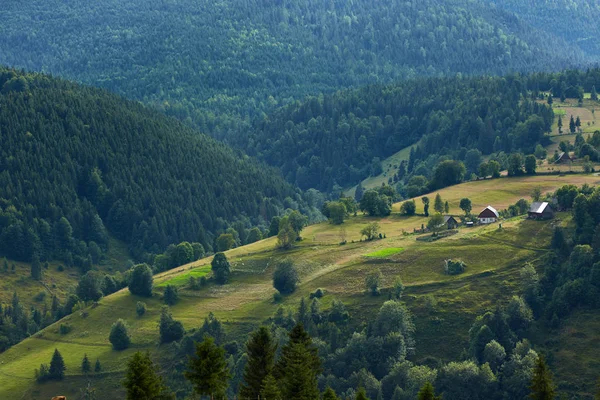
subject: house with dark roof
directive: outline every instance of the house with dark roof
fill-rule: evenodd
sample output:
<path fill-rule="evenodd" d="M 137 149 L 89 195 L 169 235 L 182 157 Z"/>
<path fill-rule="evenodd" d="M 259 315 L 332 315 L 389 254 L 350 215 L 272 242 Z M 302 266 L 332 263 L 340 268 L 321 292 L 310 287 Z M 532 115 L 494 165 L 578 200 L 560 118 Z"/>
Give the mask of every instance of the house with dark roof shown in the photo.
<path fill-rule="evenodd" d="M 487 206 L 479 215 L 478 218 L 480 223 L 483 224 L 488 224 L 495 223 L 499 218 L 499 214 L 497 210 L 491 206 Z"/>
<path fill-rule="evenodd" d="M 444 218 L 444 225 L 448 227 L 446 228 L 450 230 L 452 229 L 456 229 L 457 228 L 459 224 L 457 220 L 452 216 L 448 215 L 445 215 Z"/>
<path fill-rule="evenodd" d="M 552 208 L 548 202 L 533 202 L 528 213 L 528 217 L 531 219 L 552 219 L 554 216 L 554 212 Z"/>
<path fill-rule="evenodd" d="M 573 160 L 569 154 L 568 152 L 562 152 L 560 153 L 559 153 L 558 157 L 555 162 L 557 164 L 563 164 L 568 163 L 573 161 Z"/>

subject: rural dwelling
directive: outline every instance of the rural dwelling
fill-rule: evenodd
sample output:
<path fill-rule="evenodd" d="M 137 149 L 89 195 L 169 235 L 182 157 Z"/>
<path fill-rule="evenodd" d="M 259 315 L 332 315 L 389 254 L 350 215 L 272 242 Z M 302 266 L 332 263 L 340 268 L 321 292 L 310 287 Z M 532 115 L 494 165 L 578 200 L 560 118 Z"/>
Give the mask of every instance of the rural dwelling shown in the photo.
<path fill-rule="evenodd" d="M 444 225 L 446 225 L 448 230 L 455 229 L 459 226 L 457 225 L 459 225 L 456 219 L 452 216 L 447 215 L 445 216 L 444 217 Z"/>
<path fill-rule="evenodd" d="M 557 159 L 555 162 L 557 164 L 565 164 L 573 161 L 571 157 L 568 152 L 560 152 Z"/>
<path fill-rule="evenodd" d="M 488 206 L 479 214 L 478 218 L 480 223 L 483 224 L 489 224 L 494 223 L 499 219 L 499 215 L 496 209 L 491 206 Z"/>
<path fill-rule="evenodd" d="M 531 219 L 551 219 L 554 217 L 554 213 L 549 203 L 547 202 L 534 202 L 531 206 L 527 216 Z"/>

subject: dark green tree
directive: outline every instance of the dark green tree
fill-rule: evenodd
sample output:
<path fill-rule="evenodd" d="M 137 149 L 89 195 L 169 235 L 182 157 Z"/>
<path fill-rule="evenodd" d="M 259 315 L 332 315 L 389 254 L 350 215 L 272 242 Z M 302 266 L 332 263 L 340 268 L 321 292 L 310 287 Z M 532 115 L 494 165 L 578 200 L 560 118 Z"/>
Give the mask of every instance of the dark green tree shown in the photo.
<path fill-rule="evenodd" d="M 131 341 L 128 330 L 127 326 L 124 320 L 119 319 L 111 326 L 111 331 L 109 335 L 109 341 L 111 342 L 113 349 L 119 351 L 127 349 L 130 345 Z"/>
<path fill-rule="evenodd" d="M 290 294 L 294 292 L 299 282 L 299 278 L 297 270 L 293 262 L 289 259 L 285 259 L 279 262 L 273 274 L 273 287 L 283 294 Z"/>
<path fill-rule="evenodd" d="M 164 296 L 163 301 L 164 299 L 164 303 L 170 306 L 175 305 L 179 300 L 179 296 L 177 287 L 173 285 L 167 285 L 165 289 Z"/>
<path fill-rule="evenodd" d="M 574 118 L 573 115 L 571 115 L 569 125 L 570 133 L 573 134 L 576 132 L 576 123 Z"/>
<path fill-rule="evenodd" d="M 340 400 L 338 396 L 337 396 L 335 392 L 332 388 L 328 386 L 325 390 L 322 397 L 322 400 Z"/>
<path fill-rule="evenodd" d="M 317 348 L 312 344 L 312 340 L 301 324 L 297 324 L 289 333 L 289 341 L 282 349 L 281 356 L 276 365 L 275 370 L 275 375 L 279 382 L 282 392 L 283 398 L 288 399 L 310 400 L 319 398 L 319 392 L 317 382 L 317 377 L 321 370 L 321 362 L 319 357 Z"/>
<path fill-rule="evenodd" d="M 254 399 L 259 397 L 263 391 L 263 387 L 267 384 L 266 379 L 272 373 L 277 345 L 274 341 L 269 331 L 266 327 L 260 327 L 257 331 L 253 332 L 250 338 L 246 344 L 246 352 L 248 360 L 244 370 L 244 382 L 241 386 L 240 391 L 240 397 L 245 398 Z"/>
<path fill-rule="evenodd" d="M 215 255 L 211 263 L 211 267 L 215 281 L 219 284 L 226 284 L 229 280 L 230 275 L 231 271 L 231 267 L 229 261 L 224 253 L 220 252 Z"/>
<path fill-rule="evenodd" d="M 441 400 L 441 396 L 435 396 L 434 388 L 432 384 L 428 380 L 424 385 L 419 391 L 417 397 L 418 400 Z"/>
<path fill-rule="evenodd" d="M 268 236 L 270 237 L 277 236 L 279 232 L 279 229 L 281 217 L 276 216 L 272 218 L 270 223 Z"/>
<path fill-rule="evenodd" d="M 65 374 L 66 368 L 63 357 L 57 349 L 55 349 L 51 361 L 48 373 L 49 378 L 53 380 L 62 380 Z"/>
<path fill-rule="evenodd" d="M 219 252 L 223 252 L 228 250 L 234 247 L 235 241 L 233 235 L 229 233 L 225 233 L 220 235 L 217 239 L 216 243 L 217 245 L 217 249 Z"/>
<path fill-rule="evenodd" d="M 249 232 L 247 240 L 248 244 L 253 243 L 254 243 L 263 239 L 263 237 L 261 232 L 259 228 L 255 227 L 249 231 Z"/>
<path fill-rule="evenodd" d="M 562 115 L 559 114 L 558 119 L 557 125 L 558 127 L 559 134 L 561 134 L 563 133 L 562 128 L 563 128 L 563 124 Z"/>
<path fill-rule="evenodd" d="M 425 196 L 421 198 L 424 208 L 424 213 L 425 217 L 427 217 L 429 216 L 429 212 L 430 200 L 427 196 Z"/>
<path fill-rule="evenodd" d="M 437 192 L 434 202 L 434 209 L 437 213 L 441 213 L 440 214 L 444 212 L 444 203 L 440 194 L 438 193 Z"/>
<path fill-rule="evenodd" d="M 416 205 L 414 200 L 410 200 L 403 203 L 402 202 L 401 208 L 400 210 L 402 214 L 407 216 L 411 216 L 415 215 L 416 211 Z"/>
<path fill-rule="evenodd" d="M 98 301 L 102 297 L 103 293 L 101 287 L 102 282 L 100 276 L 96 272 L 92 271 L 88 271 L 85 275 L 82 276 L 78 284 L 76 291 L 77 296 L 83 301 Z"/>
<path fill-rule="evenodd" d="M 355 398 L 355 400 L 370 400 L 367 396 L 366 391 L 364 387 L 360 387 L 357 392 Z"/>
<path fill-rule="evenodd" d="M 298 234 L 294 229 L 289 218 L 287 216 L 280 219 L 279 224 L 279 228 L 277 236 L 278 238 L 278 247 L 285 249 L 290 249 L 298 238 Z"/>
<path fill-rule="evenodd" d="M 160 343 L 170 343 L 178 340 L 182 338 L 184 334 L 184 329 L 183 325 L 180 321 L 174 320 L 168 306 L 163 306 L 161 309 L 161 316 L 159 322 L 159 327 Z"/>
<path fill-rule="evenodd" d="M 470 199 L 468 198 L 462 198 L 460 201 L 459 207 L 465 212 L 465 215 L 469 215 L 471 213 L 472 209 L 472 203 Z"/>
<path fill-rule="evenodd" d="M 356 188 L 354 197 L 357 203 L 361 201 L 364 194 L 364 189 L 361 182 L 360 181 Z"/>
<path fill-rule="evenodd" d="M 95 363 L 94 372 L 97 373 L 101 372 L 102 370 L 101 364 L 98 358 Z"/>
<path fill-rule="evenodd" d="M 511 176 L 515 176 L 522 175 L 524 171 L 523 170 L 524 159 L 522 155 L 519 153 L 514 153 L 509 156 L 508 165 L 508 175 Z"/>
<path fill-rule="evenodd" d="M 123 385 L 126 390 L 126 400 L 151 400 L 166 399 L 167 391 L 162 379 L 158 373 L 157 368 L 152 361 L 148 352 L 143 353 L 137 352 L 127 361 L 126 373 Z"/>
<path fill-rule="evenodd" d="M 87 354 L 84 354 L 84 358 L 82 359 L 81 370 L 83 373 L 87 375 L 90 371 L 91 373 L 91 364 L 88 358 Z"/>
<path fill-rule="evenodd" d="M 530 393 L 529 397 L 534 400 L 553 400 L 555 397 L 555 390 L 550 371 L 543 357 L 544 356 L 538 356 L 535 366 L 530 386 Z"/>
<path fill-rule="evenodd" d="M 260 394 L 260 397 L 252 397 L 252 399 L 259 398 L 265 400 L 282 400 L 281 389 L 280 391 L 279 385 L 277 381 L 271 373 L 264 378 Z"/>
<path fill-rule="evenodd" d="M 525 170 L 527 174 L 532 175 L 536 173 L 537 164 L 537 160 L 535 156 L 536 155 L 527 155 L 525 158 L 524 162 Z"/>
<path fill-rule="evenodd" d="M 39 280 L 38 281 L 42 279 L 42 266 L 38 255 L 34 254 L 32 258 L 31 265 L 31 275 L 32 279 L 37 280 Z"/>
<path fill-rule="evenodd" d="M 152 271 L 150 267 L 146 264 L 139 264 L 133 267 L 129 280 L 129 291 L 134 295 L 142 296 L 147 297 L 151 297 L 153 288 L 153 280 Z"/>
<path fill-rule="evenodd" d="M 201 343 L 196 343 L 195 356 L 190 358 L 187 369 L 184 373 L 185 378 L 192 384 L 195 393 L 202 396 L 209 396 L 215 399 L 223 399 L 225 398 L 229 380 L 231 376 L 226 362 L 224 349 L 216 345 L 213 337 L 206 335 Z"/>

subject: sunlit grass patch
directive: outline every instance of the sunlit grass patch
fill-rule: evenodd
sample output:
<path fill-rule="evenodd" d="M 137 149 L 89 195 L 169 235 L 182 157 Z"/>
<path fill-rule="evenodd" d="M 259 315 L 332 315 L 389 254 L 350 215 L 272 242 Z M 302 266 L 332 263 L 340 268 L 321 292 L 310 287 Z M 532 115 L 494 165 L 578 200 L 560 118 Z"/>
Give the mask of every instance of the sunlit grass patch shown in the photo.
<path fill-rule="evenodd" d="M 403 249 L 405 248 L 403 248 L 395 247 L 391 248 L 384 249 L 366 254 L 365 253 L 365 257 L 374 258 L 383 258 L 391 256 L 400 253 L 405 250 Z"/>
<path fill-rule="evenodd" d="M 191 270 L 188 272 L 174 277 L 155 286 L 158 287 L 163 287 L 168 285 L 181 286 L 185 285 L 185 284 L 189 283 L 189 279 L 192 277 L 197 279 L 202 277 L 208 275 L 211 269 L 210 265 L 206 265 L 199 268 Z"/>

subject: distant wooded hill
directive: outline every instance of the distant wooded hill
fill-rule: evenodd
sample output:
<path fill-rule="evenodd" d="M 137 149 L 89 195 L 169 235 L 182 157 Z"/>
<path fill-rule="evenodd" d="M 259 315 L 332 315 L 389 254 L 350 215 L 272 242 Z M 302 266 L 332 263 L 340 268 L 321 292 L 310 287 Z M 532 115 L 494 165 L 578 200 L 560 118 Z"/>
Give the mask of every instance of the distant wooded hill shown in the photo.
<path fill-rule="evenodd" d="M 43 259 L 57 258 L 70 262 L 97 256 L 100 249 L 106 250 L 109 232 L 129 244 L 134 256 L 141 258 L 145 252 L 159 253 L 169 244 L 185 240 L 199 242 L 208 248 L 213 242 L 213 234 L 225 230 L 234 219 L 246 227 L 266 224 L 285 207 L 303 205 L 300 194 L 274 170 L 237 153 L 213 139 L 193 131 L 174 119 L 102 90 L 88 88 L 37 74 L 27 74 L 0 68 L 0 252 L 13 259 L 29 261 L 35 253 Z"/>
<path fill-rule="evenodd" d="M 463 0 L 373 1 L 369 0 L 343 1 L 302 0 L 286 1 L 254 0 L 222 0 L 209 2 L 193 0 L 115 0 L 93 1 L 33 0 L 28 2 L 4 1 L 0 4 L 0 63 L 30 70 L 45 72 L 109 89 L 130 98 L 140 100 L 196 126 L 203 132 L 229 140 L 245 133 L 253 118 L 296 99 L 340 89 L 415 77 L 463 74 L 497 74 L 519 71 L 557 70 L 584 61 L 583 53 L 550 34 L 534 30 L 513 14 L 477 1 Z"/>
<path fill-rule="evenodd" d="M 600 26 L 598 22 L 600 18 L 600 3 L 596 0 L 486 0 L 496 5 L 500 9 L 513 12 L 530 25 L 536 28 L 565 39 L 575 48 L 581 49 L 588 55 L 593 57 L 597 60 L 600 55 L 600 42 L 598 38 L 600 34 Z"/>
<path fill-rule="evenodd" d="M 478 149 L 483 155 L 518 152 L 532 154 L 537 144 L 545 144 L 554 116 L 552 109 L 547 104 L 543 92 L 551 91 L 555 97 L 583 98 L 584 93 L 600 87 L 600 69 L 585 72 L 571 71 L 553 74 L 513 75 L 504 77 L 434 78 L 411 80 L 388 85 L 375 85 L 356 90 L 341 91 L 331 95 L 316 96 L 281 109 L 258 123 L 244 144 L 248 152 L 280 168 L 287 179 L 304 189 L 317 188 L 323 191 L 332 191 L 337 186 L 352 186 L 370 175 L 376 176 L 381 173 L 381 160 L 408 146 L 415 145 L 405 172 L 430 178 L 437 163 L 448 158 L 467 162 L 467 150 Z M 478 163 L 467 168 L 472 172 L 477 172 Z"/>

